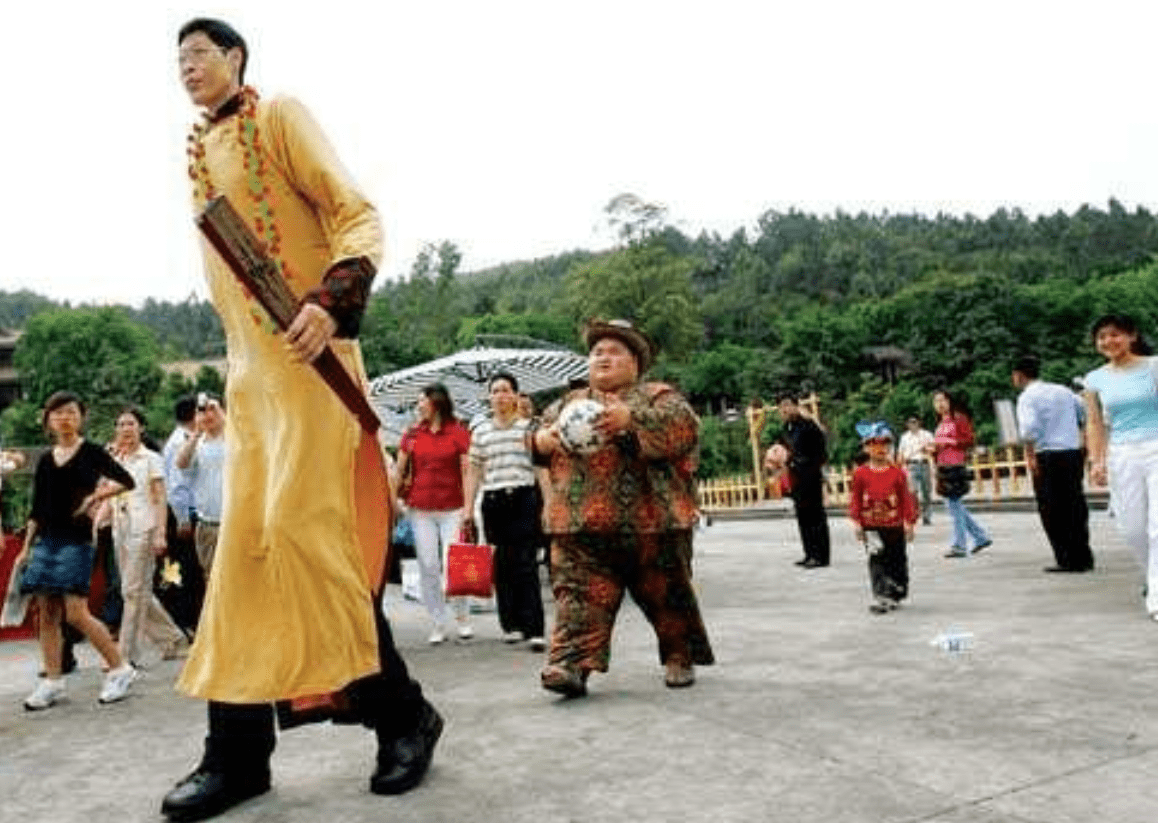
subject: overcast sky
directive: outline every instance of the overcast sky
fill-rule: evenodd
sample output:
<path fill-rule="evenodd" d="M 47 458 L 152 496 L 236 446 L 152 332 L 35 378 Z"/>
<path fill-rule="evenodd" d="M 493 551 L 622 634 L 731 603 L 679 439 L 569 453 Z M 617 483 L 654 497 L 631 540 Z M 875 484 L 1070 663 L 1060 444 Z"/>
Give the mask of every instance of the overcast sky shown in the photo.
<path fill-rule="evenodd" d="M 251 45 L 249 80 L 264 94 L 293 94 L 311 108 L 356 179 L 382 212 L 389 245 L 381 278 L 404 276 L 422 243 L 452 240 L 464 252 L 463 270 L 607 244 L 601 210 L 614 195 L 628 191 L 668 206 L 671 220 L 689 235 L 704 229 L 728 235 L 769 209 L 972 213 L 984 217 L 1002 205 L 1035 214 L 1117 200 L 1158 211 L 1158 125 L 1153 54 L 1158 5 L 1148 1 L 841 2 L 598 0 L 579 2 L 275 2 L 262 0 L 210 5 L 152 0 L 6 6 L 3 60 L 8 96 L 2 146 L 7 163 L 4 230 L 8 252 L 0 290 L 30 289 L 57 299 L 105 303 L 206 296 L 188 200 L 184 148 L 187 126 L 197 117 L 177 79 L 175 31 L 191 16 L 216 15 L 235 24 Z"/>

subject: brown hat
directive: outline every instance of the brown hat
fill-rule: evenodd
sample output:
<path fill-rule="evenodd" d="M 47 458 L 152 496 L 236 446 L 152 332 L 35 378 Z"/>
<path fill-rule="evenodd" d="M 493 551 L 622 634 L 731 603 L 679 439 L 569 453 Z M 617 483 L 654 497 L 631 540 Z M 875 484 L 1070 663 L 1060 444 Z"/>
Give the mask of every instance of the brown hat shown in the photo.
<path fill-rule="evenodd" d="M 616 319 L 605 321 L 597 319 L 591 319 L 585 325 L 582 333 L 589 352 L 599 340 L 609 337 L 617 339 L 629 348 L 635 356 L 638 363 L 640 375 L 650 367 L 656 352 L 655 344 L 645 335 L 634 327 L 630 320 Z"/>

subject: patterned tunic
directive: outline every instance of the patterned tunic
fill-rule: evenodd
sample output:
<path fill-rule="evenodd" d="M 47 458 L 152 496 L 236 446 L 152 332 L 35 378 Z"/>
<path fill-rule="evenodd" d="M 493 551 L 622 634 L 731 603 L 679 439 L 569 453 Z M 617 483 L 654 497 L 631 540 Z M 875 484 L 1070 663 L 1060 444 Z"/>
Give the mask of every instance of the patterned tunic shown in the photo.
<path fill-rule="evenodd" d="M 574 455 L 558 449 L 549 458 L 551 489 L 544 513 L 545 529 L 552 534 L 596 533 L 603 534 L 655 533 L 690 529 L 695 521 L 696 507 L 693 476 L 697 464 L 699 420 L 686 400 L 673 387 L 656 382 L 634 385 L 621 396 L 631 410 L 631 430 L 626 434 L 615 438 L 590 455 Z M 572 392 L 544 411 L 543 425 L 550 425 L 569 401 L 592 396 L 589 388 Z"/>
<path fill-rule="evenodd" d="M 699 420 L 685 399 L 669 385 L 655 383 L 637 384 L 619 395 L 631 411 L 630 429 L 592 453 L 584 455 L 553 451 L 548 462 L 551 476 L 550 498 L 545 507 L 545 527 L 554 534 L 551 553 L 552 588 L 556 604 L 556 618 L 548 661 L 579 671 L 607 671 L 612 628 L 625 592 L 630 592 L 655 630 L 660 662 L 679 661 L 707 666 L 714 658 L 691 581 L 691 528 L 696 513 L 693 479 L 697 458 Z M 568 402 L 593 395 L 586 389 L 571 393 L 544 412 L 543 423 L 549 426 Z"/>

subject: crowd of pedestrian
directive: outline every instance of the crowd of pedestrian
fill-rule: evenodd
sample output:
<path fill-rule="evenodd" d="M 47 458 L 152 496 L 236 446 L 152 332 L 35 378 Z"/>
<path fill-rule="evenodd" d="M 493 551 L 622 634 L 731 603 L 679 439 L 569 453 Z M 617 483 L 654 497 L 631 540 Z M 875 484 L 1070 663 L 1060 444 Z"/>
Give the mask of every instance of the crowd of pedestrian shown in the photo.
<path fill-rule="evenodd" d="M 1144 575 L 1143 596 L 1149 617 L 1158 622 L 1158 361 L 1131 316 L 1115 313 L 1097 318 L 1090 333 L 1095 348 L 1107 362 L 1075 381 L 1085 387 L 1080 394 L 1067 386 L 1042 380 L 1040 358 L 1029 353 L 1011 363 L 1010 383 L 1020 392 L 1016 406 L 1017 435 L 1023 450 L 1042 525 L 1055 561 L 1042 569 L 1048 573 L 1082 573 L 1094 570 L 1085 487 L 1087 473 L 1092 486 L 1110 486 L 1110 510 L 1126 542 L 1134 549 Z M 938 420 L 934 433 L 924 428 L 919 417 L 910 415 L 896 447 L 887 421 L 865 421 L 857 425 L 862 447 L 852 479 L 849 512 L 856 537 L 868 551 L 874 614 L 894 611 L 907 594 L 907 562 L 904 558 L 905 537 L 909 540 L 918 515 L 925 526 L 931 524 L 932 486 L 944 502 L 953 527 L 946 558 L 968 558 L 992 545 L 990 534 L 963 502 L 972 484 L 968 463 L 976 441 L 971 416 L 962 399 L 944 389 L 932 394 L 932 407 Z M 780 402 L 784 434 L 765 453 L 765 467 L 792 495 L 806 557 L 797 564 L 815 569 L 823 565 L 812 561 L 818 540 L 811 509 L 814 467 L 827 461 L 824 431 L 790 395 Z"/>
<path fill-rule="evenodd" d="M 512 374 L 496 373 L 487 383 L 491 410 L 468 430 L 454 417 L 450 396 L 442 385 L 427 386 L 417 404 L 418 423 L 402 438 L 395 481 L 402 488 L 399 513 L 415 531 L 423 604 L 432 621 L 431 643 L 442 643 L 451 624 L 445 588 L 446 549 L 453 542 L 476 539 L 492 546 L 497 619 L 503 640 L 543 651 L 547 646 L 539 567 L 544 521 L 554 542 L 555 635 L 543 677 L 545 688 L 582 695 L 590 672 L 606 670 L 611 626 L 623 591 L 632 591 L 656 626 L 673 624 L 653 598 L 684 604 L 677 641 L 660 636 L 660 654 L 670 685 L 692 679 L 693 665 L 712 659 L 690 588 L 690 523 L 684 515 L 695 508 L 691 484 L 658 484 L 644 473 L 632 480 L 632 462 L 645 447 L 677 464 L 694 442 L 694 416 L 670 386 L 637 383 L 652 354 L 645 337 L 623 321 L 588 328 L 593 383 L 573 391 L 538 417 Z M 87 492 L 106 503 L 88 506 L 90 532 L 58 545 L 61 520 L 58 471 L 83 441 L 84 405 L 77 397 L 58 392 L 44 408 L 45 429 L 54 437 L 53 461 L 38 464 L 33 511 L 21 560 L 36 559 L 24 572 L 22 590 L 39 598 L 44 676 L 25 705 L 46 708 L 64 694 L 59 675 L 75 666 L 69 642 L 59 645 L 63 622 L 103 653 L 110 671 L 141 665 L 146 638 L 165 660 L 187 654 L 188 636 L 153 594 L 155 562 L 168 550 L 165 520 L 194 535 L 199 573 L 210 576 L 224 502 L 225 416 L 223 401 L 207 393 L 179 399 L 174 409 L 175 426 L 161 454 L 148 447 L 144 415 L 128 406 L 116 418 L 115 438 L 103 449 L 125 473 L 110 470 Z M 1011 366 L 1011 382 L 1018 391 L 1017 424 L 1043 527 L 1055 557 L 1047 572 L 1087 572 L 1094 568 L 1083 483 L 1088 455 L 1093 483 L 1110 485 L 1114 517 L 1143 568 L 1146 612 L 1158 621 L 1158 513 L 1158 366 L 1131 318 L 1114 313 L 1096 321 L 1091 338 L 1107 363 L 1085 376 L 1085 399 L 1064 385 L 1042 381 L 1039 359 L 1023 355 Z M 960 400 L 942 389 L 931 396 L 938 423 L 934 434 L 912 415 L 898 443 L 885 420 L 857 425 L 865 457 L 852 476 L 849 510 L 856 538 L 866 549 L 874 614 L 895 610 L 908 595 L 907 543 L 918 520 L 930 524 L 933 480 L 954 526 L 947 558 L 969 557 L 992 544 L 988 533 L 963 503 L 971 476 L 966 466 L 974 440 L 971 418 Z M 828 565 L 830 549 L 822 486 L 827 450 L 824 429 L 792 393 L 778 399 L 784 435 L 769 451 L 769 467 L 786 468 L 805 555 L 797 564 L 808 570 Z M 96 622 L 72 595 L 87 595 L 98 526 L 110 519 L 117 565 L 109 581 L 124 606 L 115 624 L 118 654 L 111 654 Z M 616 460 L 564 448 L 554 425 L 564 404 L 580 397 L 598 397 L 605 405 L 599 424 Z M 468 602 L 453 603 L 458 639 L 473 637 Z M 626 419 L 644 428 L 628 441 L 615 426 Z M 664 587 L 646 584 L 648 569 L 663 568 Z M 4 453 L 6 471 L 20 465 L 20 452 Z M 101 698 L 117 699 L 136 674 Z M 624 488 L 654 492 L 632 502 Z M 659 416 L 655 398 L 666 398 L 668 417 Z M 82 463 L 94 460 L 89 443 Z"/>

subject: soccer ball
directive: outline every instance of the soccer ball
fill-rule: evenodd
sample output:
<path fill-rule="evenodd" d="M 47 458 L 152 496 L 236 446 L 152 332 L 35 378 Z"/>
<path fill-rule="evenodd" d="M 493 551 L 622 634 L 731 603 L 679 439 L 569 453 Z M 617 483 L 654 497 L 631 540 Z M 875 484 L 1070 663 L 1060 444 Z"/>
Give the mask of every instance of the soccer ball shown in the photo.
<path fill-rule="evenodd" d="M 557 427 L 562 444 L 566 450 L 581 454 L 587 454 L 595 451 L 603 445 L 603 436 L 595 429 L 594 424 L 597 418 L 604 410 L 603 404 L 593 399 L 579 399 L 570 403 L 561 411 L 557 423 Z"/>

